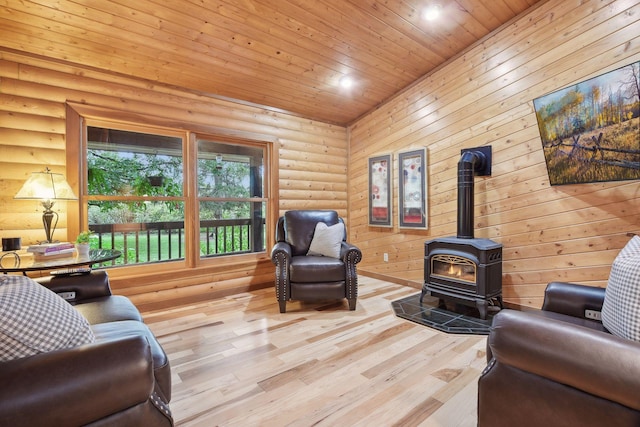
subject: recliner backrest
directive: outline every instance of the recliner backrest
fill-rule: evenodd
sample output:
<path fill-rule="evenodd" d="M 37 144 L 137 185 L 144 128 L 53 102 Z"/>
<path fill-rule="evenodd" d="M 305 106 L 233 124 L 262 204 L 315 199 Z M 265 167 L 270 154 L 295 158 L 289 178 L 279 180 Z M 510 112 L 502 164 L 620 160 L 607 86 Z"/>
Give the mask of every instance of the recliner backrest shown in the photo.
<path fill-rule="evenodd" d="M 312 240 L 317 222 L 323 222 L 330 226 L 342 221 L 338 216 L 337 211 L 325 210 L 295 210 L 285 212 L 282 220 L 279 224 L 282 228 L 278 234 L 283 231 L 283 236 L 276 236 L 279 241 L 285 241 L 291 245 L 292 249 L 292 256 L 306 255 Z"/>

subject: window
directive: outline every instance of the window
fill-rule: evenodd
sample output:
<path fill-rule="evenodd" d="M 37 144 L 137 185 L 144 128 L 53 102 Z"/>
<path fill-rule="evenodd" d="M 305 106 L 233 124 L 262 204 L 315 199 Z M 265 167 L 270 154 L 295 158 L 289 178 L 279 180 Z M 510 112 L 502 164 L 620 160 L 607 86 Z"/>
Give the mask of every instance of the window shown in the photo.
<path fill-rule="evenodd" d="M 183 138 L 176 135 L 124 130 L 103 126 L 88 126 L 86 150 L 86 191 L 83 201 L 86 205 L 88 228 L 96 233 L 98 239 L 91 244 L 96 248 L 114 248 L 123 251 L 123 256 L 115 263 L 132 264 L 185 259 L 185 204 L 183 196 Z"/>
<path fill-rule="evenodd" d="M 78 156 L 83 163 L 78 170 L 80 174 L 80 227 L 94 231 L 96 236 L 91 243 L 92 248 L 115 248 L 124 252 L 115 265 L 129 265 L 181 261 L 192 267 L 208 259 L 224 256 L 265 252 L 268 233 L 265 226 L 270 201 L 266 173 L 269 169 L 265 163 L 270 157 L 271 143 L 256 141 L 232 140 L 209 135 L 199 135 L 186 131 L 109 122 L 105 120 L 89 119 L 83 121 L 85 138 Z"/>
<path fill-rule="evenodd" d="M 264 168 L 265 146 L 231 144 L 204 138 L 197 138 L 198 151 L 197 176 L 200 230 L 200 254 L 205 257 L 222 255 L 230 253 L 261 252 L 265 250 L 265 220 L 267 199 L 264 198 Z"/>

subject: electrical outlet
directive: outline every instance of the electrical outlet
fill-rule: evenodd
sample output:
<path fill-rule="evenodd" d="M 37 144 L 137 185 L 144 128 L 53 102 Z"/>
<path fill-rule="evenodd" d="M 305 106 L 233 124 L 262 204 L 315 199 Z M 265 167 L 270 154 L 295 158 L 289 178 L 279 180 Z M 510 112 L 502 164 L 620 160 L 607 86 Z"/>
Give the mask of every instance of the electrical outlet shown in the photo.
<path fill-rule="evenodd" d="M 586 309 L 585 312 L 585 317 L 589 319 L 598 320 L 602 321 L 601 320 L 601 312 L 599 311 Z"/>
<path fill-rule="evenodd" d="M 72 291 L 68 291 L 70 292 L 60 292 L 57 294 L 61 297 L 66 300 L 74 300 L 76 296 L 76 293 Z"/>
<path fill-rule="evenodd" d="M 389 260 L 389 258 L 388 253 L 383 253 L 383 260 L 384 262 L 388 262 Z"/>

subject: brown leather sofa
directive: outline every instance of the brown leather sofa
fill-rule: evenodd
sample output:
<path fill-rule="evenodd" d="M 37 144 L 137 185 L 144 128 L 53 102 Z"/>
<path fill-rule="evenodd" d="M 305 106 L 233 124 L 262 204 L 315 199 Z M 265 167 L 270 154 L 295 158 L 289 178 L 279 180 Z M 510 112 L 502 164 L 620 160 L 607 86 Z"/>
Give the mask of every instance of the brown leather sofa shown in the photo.
<path fill-rule="evenodd" d="M 173 426 L 173 420 L 168 406 L 171 396 L 171 378 L 169 361 L 164 351 L 150 330 L 142 321 L 140 313 L 126 297 L 112 295 L 107 274 L 103 271 L 94 271 L 87 275 L 48 277 L 36 280 L 65 298 L 88 319 L 96 339 L 94 343 L 36 355 L 0 363 L 0 425 L 16 427 L 53 426 Z"/>
<path fill-rule="evenodd" d="M 547 286 L 542 312 L 524 312 L 504 309 L 495 316 L 487 345 L 488 365 L 478 381 L 478 426 L 505 426 L 534 427 L 572 426 L 589 427 L 640 426 L 640 400 L 637 395 L 640 388 L 640 343 L 617 337 L 608 333 L 600 321 L 589 318 L 584 314 L 600 313 L 604 299 L 605 289 L 555 281 Z"/>
<path fill-rule="evenodd" d="M 276 243 L 272 249 L 271 258 L 276 267 L 276 278 L 275 282 L 276 294 L 281 314 L 286 311 L 286 301 L 293 300 L 313 301 L 347 299 L 350 310 L 355 310 L 358 290 L 356 264 L 362 260 L 362 252 L 355 246 L 346 241 L 346 227 L 341 242 L 339 258 L 324 256 L 307 255 L 313 238 L 316 225 L 321 221 L 331 227 L 338 223 L 344 224 L 343 219 L 339 217 L 336 211 L 328 210 L 293 210 L 286 212 L 278 221 L 276 231 Z"/>

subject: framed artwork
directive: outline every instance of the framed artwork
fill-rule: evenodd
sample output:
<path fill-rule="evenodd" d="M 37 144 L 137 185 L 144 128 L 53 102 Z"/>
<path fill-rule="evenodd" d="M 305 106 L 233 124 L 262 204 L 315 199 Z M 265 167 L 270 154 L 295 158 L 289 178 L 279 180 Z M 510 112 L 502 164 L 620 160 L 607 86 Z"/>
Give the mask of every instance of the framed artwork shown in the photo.
<path fill-rule="evenodd" d="M 391 195 L 392 191 L 392 158 L 391 154 L 387 154 L 369 158 L 368 162 L 369 170 L 369 225 L 375 226 L 392 227 L 392 199 Z"/>
<path fill-rule="evenodd" d="M 399 227 L 418 228 L 427 229 L 428 206 L 427 205 L 427 167 L 426 169 L 427 155 L 426 148 L 419 149 L 398 153 L 399 187 L 398 195 L 399 223 Z"/>
<path fill-rule="evenodd" d="M 533 100 L 549 177 L 550 185 L 574 184 L 607 181 L 632 180 L 640 179 L 640 61 L 623 67 L 543 96 Z"/>

